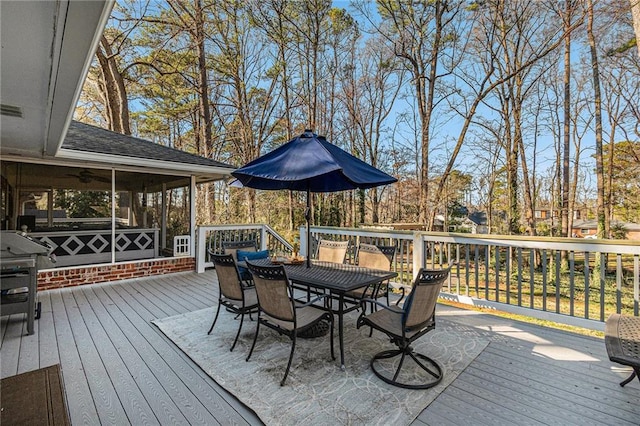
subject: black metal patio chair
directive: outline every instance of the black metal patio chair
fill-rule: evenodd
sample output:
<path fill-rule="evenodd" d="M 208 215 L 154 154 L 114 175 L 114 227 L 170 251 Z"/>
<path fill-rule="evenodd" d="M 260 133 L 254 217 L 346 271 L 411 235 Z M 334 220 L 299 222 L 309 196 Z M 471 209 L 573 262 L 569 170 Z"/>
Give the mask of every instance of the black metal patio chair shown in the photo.
<path fill-rule="evenodd" d="M 349 241 L 337 241 L 325 240 L 321 239 L 318 244 L 316 256 L 316 260 L 338 263 L 344 263 L 344 262 L 349 245 Z"/>
<path fill-rule="evenodd" d="M 357 265 L 368 268 L 389 271 L 391 267 L 396 250 L 396 246 L 386 246 L 361 243 L 358 247 L 357 259 L 358 259 Z M 376 299 L 384 297 L 386 298 L 387 305 L 389 305 L 389 288 L 386 282 L 380 282 L 380 283 L 346 293 L 347 296 L 355 300 L 359 303 L 362 298 L 367 298 Z"/>
<path fill-rule="evenodd" d="M 404 304 L 402 309 L 395 306 L 391 307 L 385 305 L 372 299 L 362 299 L 363 311 L 357 321 L 357 328 L 368 326 L 386 334 L 397 348 L 392 350 L 385 350 L 375 354 L 370 363 L 372 369 L 376 376 L 392 385 L 412 389 L 426 389 L 437 385 L 442 379 L 443 375 L 441 366 L 434 360 L 422 354 L 415 352 L 412 345 L 416 340 L 435 328 L 435 309 L 440 290 L 450 271 L 450 267 L 442 270 L 433 270 L 421 269 Z M 383 308 L 368 314 L 364 313 L 364 303 L 374 303 Z M 416 367 L 403 375 L 403 368 L 407 370 L 405 359 L 408 355 L 415 363 Z"/>
<path fill-rule="evenodd" d="M 240 324 L 233 344 L 230 351 L 232 351 L 237 343 L 243 324 L 244 316 L 258 311 L 258 302 L 255 288 L 243 286 L 233 255 L 219 255 L 213 254 L 212 257 L 218 278 L 219 288 L 219 296 L 216 314 L 208 334 L 212 332 L 218 318 L 221 306 L 225 306 L 227 311 L 237 314 L 240 318 Z"/>
<path fill-rule="evenodd" d="M 236 262 L 245 260 L 238 258 L 237 253 L 238 251 L 249 252 L 257 252 L 258 248 L 257 244 L 255 240 L 244 240 L 242 241 L 223 241 L 222 244 L 224 254 L 228 255 L 232 255 Z M 241 277 L 243 281 L 248 285 L 253 285 L 252 279 L 251 275 L 246 268 L 239 267 L 238 269 Z"/>
<path fill-rule="evenodd" d="M 299 334 L 311 328 L 323 320 L 328 320 L 330 328 L 330 336 L 331 358 L 335 360 L 333 340 L 333 313 L 312 304 L 325 297 L 322 295 L 306 303 L 301 304 L 293 298 L 293 288 L 286 275 L 283 265 L 271 266 L 258 266 L 247 261 L 247 265 L 254 278 L 255 288 L 258 296 L 259 308 L 258 321 L 251 349 L 246 359 L 247 362 L 251 357 L 256 344 L 261 324 L 289 337 L 292 341 L 290 354 L 285 373 L 280 385 L 283 386 L 288 375 L 292 362 L 297 339 Z"/>

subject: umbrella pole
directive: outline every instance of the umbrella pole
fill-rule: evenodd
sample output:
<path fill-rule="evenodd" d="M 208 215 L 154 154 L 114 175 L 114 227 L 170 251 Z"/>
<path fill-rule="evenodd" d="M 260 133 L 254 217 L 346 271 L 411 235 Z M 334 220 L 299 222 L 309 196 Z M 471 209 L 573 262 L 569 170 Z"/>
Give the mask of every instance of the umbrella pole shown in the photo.
<path fill-rule="evenodd" d="M 311 252 L 310 254 L 311 246 L 311 234 L 310 225 L 311 211 L 310 190 L 311 189 L 307 188 L 307 195 L 306 193 L 307 201 L 307 207 L 305 213 L 306 222 L 307 228 L 307 268 L 310 268 L 310 260 Z"/>

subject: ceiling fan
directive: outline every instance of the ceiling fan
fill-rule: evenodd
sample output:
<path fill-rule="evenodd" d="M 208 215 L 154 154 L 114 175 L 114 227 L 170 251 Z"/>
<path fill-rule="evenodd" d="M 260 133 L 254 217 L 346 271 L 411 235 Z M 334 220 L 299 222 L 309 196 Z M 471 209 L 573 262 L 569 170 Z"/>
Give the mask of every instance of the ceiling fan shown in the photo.
<path fill-rule="evenodd" d="M 110 183 L 111 179 L 100 176 L 94 174 L 89 170 L 85 169 L 76 174 L 67 174 L 67 176 L 75 177 L 82 183 L 89 183 L 95 181 L 106 183 Z"/>

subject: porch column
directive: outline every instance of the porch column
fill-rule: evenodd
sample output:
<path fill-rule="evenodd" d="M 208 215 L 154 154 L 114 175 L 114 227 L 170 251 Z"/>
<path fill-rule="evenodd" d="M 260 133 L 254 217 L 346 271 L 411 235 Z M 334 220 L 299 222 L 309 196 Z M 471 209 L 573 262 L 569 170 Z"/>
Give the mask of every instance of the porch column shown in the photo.
<path fill-rule="evenodd" d="M 196 256 L 195 245 L 196 237 L 195 233 L 196 225 L 196 205 L 195 201 L 196 197 L 196 179 L 193 174 L 190 178 L 190 249 L 189 249 L 192 256 Z"/>
<path fill-rule="evenodd" d="M 163 249 L 166 249 L 167 225 L 167 198 L 166 194 L 167 188 L 165 183 L 162 184 L 161 209 L 161 243 L 160 247 Z"/>
<path fill-rule="evenodd" d="M 111 264 L 115 263 L 116 259 L 116 223 L 115 219 L 116 213 L 116 191 L 115 170 L 113 167 L 111 170 L 111 242 L 112 240 L 111 249 Z"/>

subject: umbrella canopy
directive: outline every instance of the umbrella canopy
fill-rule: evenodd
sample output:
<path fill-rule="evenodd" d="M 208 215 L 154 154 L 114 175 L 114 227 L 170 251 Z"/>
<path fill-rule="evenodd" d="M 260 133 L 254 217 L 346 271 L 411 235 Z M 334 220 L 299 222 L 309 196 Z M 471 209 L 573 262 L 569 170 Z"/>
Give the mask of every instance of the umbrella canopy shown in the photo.
<path fill-rule="evenodd" d="M 272 190 L 287 189 L 291 190 L 317 192 L 333 192 L 354 189 L 365 189 L 396 182 L 397 179 L 377 169 L 355 157 L 327 141 L 323 136 L 318 136 L 309 130 L 287 143 L 253 161 L 231 173 L 236 178 L 245 186 L 257 189 Z"/>
<path fill-rule="evenodd" d="M 307 129 L 303 134 L 231 173 L 243 186 L 265 190 L 279 190 L 284 189 L 307 192 L 307 211 L 305 215 L 307 222 L 307 259 L 310 255 L 310 229 L 309 225 L 310 215 L 310 192 L 334 192 L 355 189 L 367 189 L 396 182 L 397 179 L 355 157 L 329 142 L 323 136 L 319 136 Z"/>

